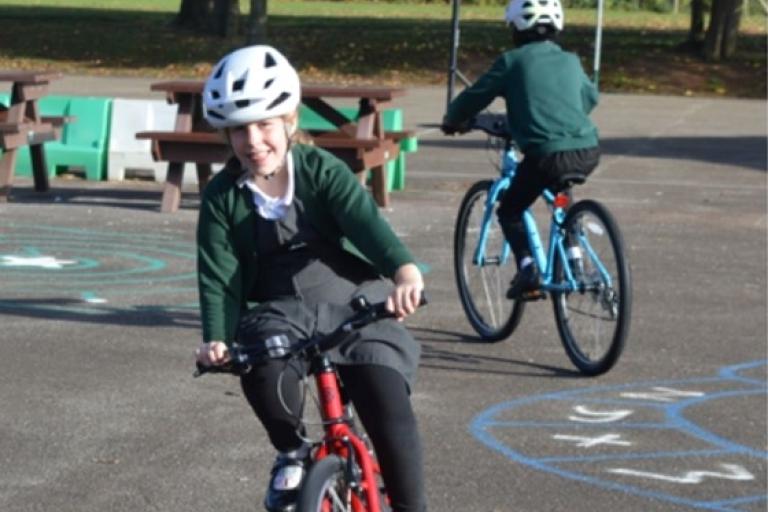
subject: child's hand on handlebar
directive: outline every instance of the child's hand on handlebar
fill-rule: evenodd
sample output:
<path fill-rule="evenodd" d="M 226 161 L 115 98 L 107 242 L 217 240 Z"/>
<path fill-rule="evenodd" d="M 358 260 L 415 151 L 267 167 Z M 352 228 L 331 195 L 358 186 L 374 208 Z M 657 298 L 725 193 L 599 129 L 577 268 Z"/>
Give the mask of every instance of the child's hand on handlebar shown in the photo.
<path fill-rule="evenodd" d="M 398 268 L 393 279 L 395 287 L 387 299 L 386 304 L 387 310 L 395 314 L 398 320 L 401 320 L 415 311 L 420 304 L 424 285 L 421 273 L 416 265 L 412 263 L 408 263 Z"/>
<path fill-rule="evenodd" d="M 471 122 L 464 122 L 459 124 L 455 124 L 448 122 L 447 118 L 444 117 L 441 124 L 441 130 L 444 134 L 448 135 L 461 134 L 466 133 L 471 130 Z"/>
<path fill-rule="evenodd" d="M 229 353 L 226 344 L 220 341 L 212 341 L 207 343 L 202 342 L 195 352 L 197 362 L 204 366 L 219 366 L 229 361 Z"/>

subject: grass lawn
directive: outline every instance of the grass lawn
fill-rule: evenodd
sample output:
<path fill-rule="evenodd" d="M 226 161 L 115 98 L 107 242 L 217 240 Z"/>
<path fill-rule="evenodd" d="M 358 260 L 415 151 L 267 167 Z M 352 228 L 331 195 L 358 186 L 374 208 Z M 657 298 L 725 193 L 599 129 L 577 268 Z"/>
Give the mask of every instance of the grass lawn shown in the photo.
<path fill-rule="evenodd" d="M 229 50 L 242 44 L 243 36 L 221 39 L 173 30 L 170 26 L 180 0 L 0 0 L 0 19 L 4 20 L 0 43 L 0 68 L 40 69 L 53 68 L 72 74 L 138 75 L 156 77 L 205 77 L 216 60 Z M 342 83 L 444 84 L 448 67 L 451 10 L 448 5 L 391 4 L 376 2 L 344 2 L 293 0 L 270 0 L 269 41 L 289 56 L 306 81 Z M 766 38 L 765 17 L 754 15 L 744 19 L 737 56 L 727 63 L 707 64 L 681 47 L 688 29 L 688 15 L 608 11 L 605 18 L 601 73 L 601 90 L 658 94 L 713 95 L 766 98 Z M 509 44 L 509 33 L 501 20 L 501 7 L 462 7 L 460 70 L 473 79 Z M 562 45 L 580 54 L 588 71 L 592 68 L 595 12 L 591 10 L 567 10 Z M 247 12 L 249 2 L 241 0 L 243 12 Z"/>

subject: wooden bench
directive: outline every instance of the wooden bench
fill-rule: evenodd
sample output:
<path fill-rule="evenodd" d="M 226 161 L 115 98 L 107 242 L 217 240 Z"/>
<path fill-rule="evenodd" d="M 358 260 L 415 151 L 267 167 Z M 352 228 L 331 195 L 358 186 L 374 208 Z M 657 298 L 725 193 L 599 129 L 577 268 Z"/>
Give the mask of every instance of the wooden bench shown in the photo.
<path fill-rule="evenodd" d="M 7 201 L 11 190 L 19 147 L 30 146 L 35 190 L 40 191 L 48 190 L 49 186 L 43 146 L 45 142 L 54 140 L 60 135 L 51 119 L 42 120 L 37 102 L 47 94 L 49 81 L 61 78 L 61 73 L 51 72 L 19 71 L 0 71 L 0 82 L 12 82 L 9 105 L 0 109 L 0 148 L 3 152 L 0 162 L 0 202 Z"/>
<path fill-rule="evenodd" d="M 371 187 L 374 198 L 379 206 L 389 206 L 386 164 L 398 158 L 400 140 L 413 135 L 408 132 L 386 132 L 383 127 L 382 114 L 384 107 L 395 97 L 406 94 L 404 89 L 383 87 L 342 87 L 315 85 L 304 85 L 302 89 L 302 103 L 327 121 L 332 128 L 312 133 L 316 145 L 336 154 L 359 176 L 361 183 L 365 184 L 368 170 L 372 172 Z M 157 161 L 168 161 L 168 169 L 162 203 L 162 212 L 173 212 L 180 204 L 184 162 L 194 162 L 197 166 L 199 184 L 203 188 L 210 177 L 211 163 L 225 162 L 229 154 L 227 144 L 216 135 L 202 118 L 202 101 L 203 81 L 186 81 L 157 82 L 151 85 L 151 90 L 165 92 L 167 101 L 179 105 L 173 132 L 138 132 L 137 138 L 152 140 L 152 157 Z M 327 102 L 327 98 L 357 102 L 358 106 L 354 120 L 345 115 L 336 107 Z"/>
<path fill-rule="evenodd" d="M 40 122 L 44 125 L 50 124 L 54 131 L 55 139 L 60 139 L 64 125 L 70 123 L 75 122 L 76 118 L 75 116 L 48 116 L 42 115 L 40 118 Z M 16 123 L 6 123 L 8 113 L 7 109 L 0 109 L 0 126 L 5 125 L 16 125 Z M 28 118 L 24 118 L 24 124 L 33 124 L 32 120 Z"/>
<path fill-rule="evenodd" d="M 365 183 L 366 175 L 363 171 L 373 168 L 372 189 L 379 204 L 386 204 L 386 180 L 381 163 L 398 157 L 400 140 L 414 136 L 410 131 L 384 132 L 384 139 L 354 139 L 334 131 L 313 131 L 308 133 L 312 136 L 314 144 L 332 152 L 356 172 L 361 183 Z M 153 159 L 157 161 L 178 162 L 194 162 L 198 164 L 198 185 L 201 192 L 211 177 L 210 164 L 226 162 L 231 156 L 231 151 L 226 141 L 216 132 L 149 131 L 136 133 L 136 138 L 151 141 Z M 209 165 L 200 167 L 200 163 Z"/>

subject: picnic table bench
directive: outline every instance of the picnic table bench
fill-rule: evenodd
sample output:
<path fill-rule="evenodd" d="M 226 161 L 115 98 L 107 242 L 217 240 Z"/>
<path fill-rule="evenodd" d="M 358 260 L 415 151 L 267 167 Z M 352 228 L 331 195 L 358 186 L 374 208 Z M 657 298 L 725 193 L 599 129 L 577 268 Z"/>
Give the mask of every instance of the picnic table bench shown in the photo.
<path fill-rule="evenodd" d="M 34 188 L 38 191 L 46 191 L 49 187 L 48 175 L 45 160 L 44 143 L 61 137 L 62 125 L 73 120 L 66 116 L 41 116 L 38 101 L 47 95 L 49 83 L 53 80 L 61 78 L 61 74 L 57 72 L 15 71 L 0 71 L 0 82 L 12 82 L 9 106 L 0 106 L 0 148 L 3 152 L 0 162 L 0 202 L 6 202 L 11 191 L 18 149 L 26 145 L 30 147 L 33 168 Z"/>
<path fill-rule="evenodd" d="M 358 176 L 363 185 L 367 179 L 366 170 L 372 170 L 371 185 L 374 198 L 381 207 L 389 204 L 385 164 L 398 156 L 402 139 L 413 137 L 410 131 L 384 131 L 382 120 L 383 109 L 394 98 L 405 94 L 405 89 L 384 87 L 345 87 L 314 85 L 302 86 L 302 103 L 329 122 L 336 129 L 324 130 L 308 130 L 315 144 L 331 152 L 344 161 Z M 225 162 L 231 155 L 226 141 L 206 123 L 202 116 L 202 93 L 205 82 L 184 80 L 154 83 L 150 90 L 165 92 L 167 101 L 178 104 L 178 111 L 173 131 L 138 132 L 136 138 L 152 140 L 152 153 L 155 160 L 169 162 L 160 211 L 169 212 L 177 210 L 180 202 L 184 162 L 194 162 L 197 167 L 199 190 L 203 190 L 211 175 L 211 164 Z M 350 119 L 329 103 L 327 99 L 346 99 L 358 102 L 358 111 L 354 119 Z"/>

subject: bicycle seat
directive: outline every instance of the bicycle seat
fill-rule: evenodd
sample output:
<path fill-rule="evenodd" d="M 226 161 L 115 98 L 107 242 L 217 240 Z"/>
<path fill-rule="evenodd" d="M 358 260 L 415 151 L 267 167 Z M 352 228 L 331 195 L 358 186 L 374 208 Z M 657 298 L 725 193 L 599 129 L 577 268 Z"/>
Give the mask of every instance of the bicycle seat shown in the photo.
<path fill-rule="evenodd" d="M 586 179 L 586 175 L 579 173 L 565 173 L 559 177 L 557 184 L 557 190 L 564 190 L 570 188 L 575 185 L 579 185 L 585 183 Z"/>

